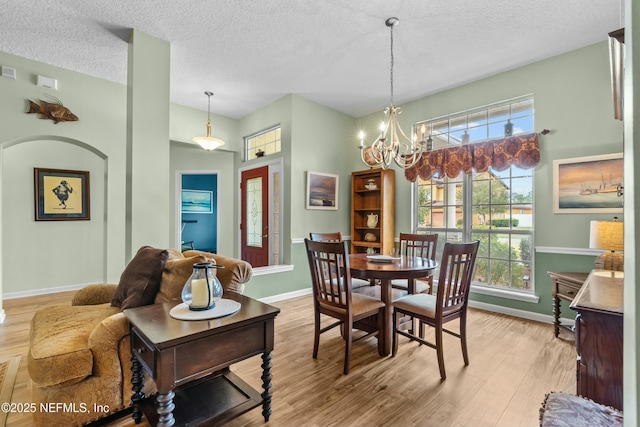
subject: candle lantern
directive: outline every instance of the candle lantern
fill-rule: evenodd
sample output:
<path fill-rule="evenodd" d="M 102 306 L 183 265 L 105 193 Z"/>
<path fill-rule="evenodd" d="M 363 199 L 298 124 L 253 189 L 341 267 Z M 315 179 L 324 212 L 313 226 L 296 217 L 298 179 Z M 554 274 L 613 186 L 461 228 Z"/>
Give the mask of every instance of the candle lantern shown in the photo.
<path fill-rule="evenodd" d="M 212 263 L 195 263 L 193 266 L 193 271 L 186 283 L 182 291 L 182 300 L 188 306 L 190 310 L 198 311 L 207 310 L 214 308 L 217 301 L 222 298 L 223 290 L 222 286 L 215 273 L 215 268 L 224 268 Z"/>

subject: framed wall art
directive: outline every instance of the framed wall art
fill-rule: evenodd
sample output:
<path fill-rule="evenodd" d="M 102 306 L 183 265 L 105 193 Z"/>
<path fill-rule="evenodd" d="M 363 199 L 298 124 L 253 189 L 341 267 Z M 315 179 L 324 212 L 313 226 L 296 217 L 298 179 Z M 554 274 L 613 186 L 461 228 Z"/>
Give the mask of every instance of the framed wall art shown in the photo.
<path fill-rule="evenodd" d="M 623 153 L 610 154 L 557 160 L 553 161 L 553 183 L 554 213 L 623 213 L 623 197 L 618 195 L 618 191 L 623 185 Z"/>
<path fill-rule="evenodd" d="M 182 208 L 182 213 L 188 213 L 209 214 L 213 213 L 213 192 L 205 190 L 192 190 L 182 189 L 182 196 L 181 204 Z"/>
<path fill-rule="evenodd" d="M 339 175 L 307 171 L 307 178 L 306 201 L 306 209 L 338 210 L 338 191 Z"/>
<path fill-rule="evenodd" d="M 35 221 L 90 220 L 90 184 L 88 171 L 80 171 L 42 168 L 34 168 Z"/>

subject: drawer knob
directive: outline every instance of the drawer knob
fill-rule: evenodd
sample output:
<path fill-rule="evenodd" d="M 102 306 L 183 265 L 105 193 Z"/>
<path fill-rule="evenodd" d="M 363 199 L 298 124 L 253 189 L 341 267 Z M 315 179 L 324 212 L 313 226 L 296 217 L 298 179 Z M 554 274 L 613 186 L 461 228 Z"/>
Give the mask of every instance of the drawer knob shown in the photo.
<path fill-rule="evenodd" d="M 566 293 L 568 293 L 570 295 L 574 294 L 574 291 L 570 290 Z"/>
<path fill-rule="evenodd" d="M 145 352 L 146 348 L 142 347 L 143 348 L 139 348 L 138 347 L 137 352 L 141 354 Z"/>

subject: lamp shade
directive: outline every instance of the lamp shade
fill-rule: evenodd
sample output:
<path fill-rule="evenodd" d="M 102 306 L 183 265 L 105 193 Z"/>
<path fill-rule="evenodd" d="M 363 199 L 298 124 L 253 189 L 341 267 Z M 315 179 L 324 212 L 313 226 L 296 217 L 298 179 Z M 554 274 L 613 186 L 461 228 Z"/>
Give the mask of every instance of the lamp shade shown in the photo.
<path fill-rule="evenodd" d="M 225 144 L 223 140 L 209 136 L 204 137 L 196 137 L 192 140 L 197 143 L 204 149 L 208 151 L 211 151 Z"/>
<path fill-rule="evenodd" d="M 611 251 L 624 251 L 624 223 L 621 221 L 590 221 L 590 242 L 589 247 L 595 249 L 599 249 Z"/>

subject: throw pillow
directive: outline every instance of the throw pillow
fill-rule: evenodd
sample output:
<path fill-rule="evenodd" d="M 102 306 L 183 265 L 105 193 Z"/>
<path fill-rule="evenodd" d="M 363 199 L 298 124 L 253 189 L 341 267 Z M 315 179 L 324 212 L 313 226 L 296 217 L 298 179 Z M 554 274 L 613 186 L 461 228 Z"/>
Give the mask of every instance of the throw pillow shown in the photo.
<path fill-rule="evenodd" d="M 138 251 L 134 257 L 129 263 L 121 275 L 120 281 L 116 289 L 111 305 L 123 309 L 137 307 L 152 304 L 159 289 L 163 270 L 167 261 L 168 255 L 167 250 L 158 249 L 147 246 L 143 246 Z"/>
<path fill-rule="evenodd" d="M 215 260 L 202 254 L 188 257 L 181 256 L 179 257 L 171 256 L 165 266 L 162 276 L 160 288 L 155 298 L 155 303 L 159 303 L 173 301 L 180 301 L 182 290 L 193 271 L 193 265 L 196 263 L 202 263 L 209 262 L 215 264 Z M 213 272 L 216 273 L 216 268 Z"/>

